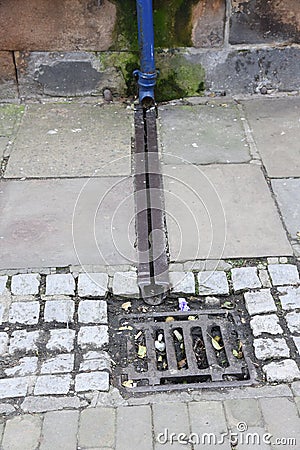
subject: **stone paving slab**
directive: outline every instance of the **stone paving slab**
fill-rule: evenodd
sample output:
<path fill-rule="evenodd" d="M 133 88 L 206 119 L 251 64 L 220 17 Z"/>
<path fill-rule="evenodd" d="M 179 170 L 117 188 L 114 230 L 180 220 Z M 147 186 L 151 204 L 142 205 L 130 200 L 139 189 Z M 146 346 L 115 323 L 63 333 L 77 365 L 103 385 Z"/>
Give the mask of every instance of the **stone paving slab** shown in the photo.
<path fill-rule="evenodd" d="M 254 139 L 256 143 L 264 164 L 270 177 L 300 177 L 300 151 L 299 142 L 300 124 L 299 120 L 300 110 L 300 97 L 277 98 L 269 99 L 265 98 L 242 102 L 253 133 Z"/>
<path fill-rule="evenodd" d="M 11 104 L 2 104 L 0 107 L 0 137 L 4 137 L 4 136 L 8 137 L 12 135 L 14 131 L 17 120 L 21 118 L 24 112 L 24 106 L 22 106 Z"/>
<path fill-rule="evenodd" d="M 166 164 L 180 164 L 189 162 L 195 164 L 228 163 L 246 162 L 250 160 L 249 148 L 246 141 L 240 116 L 238 109 L 234 104 L 225 102 L 221 104 L 213 103 L 207 105 L 193 106 L 163 106 L 159 108 L 159 114 L 161 125 L 161 142 L 163 146 L 163 159 Z"/>
<path fill-rule="evenodd" d="M 300 239 L 297 235 L 300 231 L 300 179 L 279 179 L 277 180 L 272 180 L 272 187 L 274 191 L 283 219 L 288 231 L 293 239 Z"/>
<path fill-rule="evenodd" d="M 132 219 L 134 215 L 134 208 L 132 180 L 124 178 L 108 178 L 93 178 L 87 182 L 79 179 L 55 180 L 9 181 L 0 181 L 0 205 L 2 213 L 0 219 L 1 254 L 0 259 L 0 268 L 57 267 L 66 266 L 72 264 L 101 264 L 106 265 L 127 264 L 135 261 L 135 252 L 133 245 L 135 238 L 134 223 Z"/>
<path fill-rule="evenodd" d="M 28 105 L 14 144 L 5 174 L 6 178 L 74 177 L 108 175 L 128 175 L 131 171 L 131 146 L 132 124 L 133 117 L 132 110 L 126 110 L 123 105 L 110 105 L 57 103 L 53 104 Z"/>
<path fill-rule="evenodd" d="M 232 166 L 220 165 L 202 167 L 188 166 L 164 166 L 165 199 L 170 252 L 172 261 L 184 261 L 184 260 L 229 258 L 268 256 L 291 255 L 292 251 L 282 224 L 263 175 L 259 167 L 252 165 L 241 165 L 237 164 Z"/>

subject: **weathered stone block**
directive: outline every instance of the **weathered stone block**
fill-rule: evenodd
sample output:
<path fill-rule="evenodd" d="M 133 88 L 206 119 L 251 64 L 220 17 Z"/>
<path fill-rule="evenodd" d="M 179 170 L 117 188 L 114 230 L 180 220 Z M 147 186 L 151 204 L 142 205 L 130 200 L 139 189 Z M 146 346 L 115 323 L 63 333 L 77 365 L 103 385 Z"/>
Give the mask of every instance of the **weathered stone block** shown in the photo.
<path fill-rule="evenodd" d="M 75 293 L 75 281 L 72 275 L 70 274 L 54 274 L 52 275 L 48 275 L 46 279 L 46 295 L 74 295 Z"/>
<path fill-rule="evenodd" d="M 75 308 L 75 304 L 73 300 L 50 300 L 46 301 L 44 315 L 45 322 L 49 322 L 53 321 L 63 323 L 67 323 L 73 321 L 73 319 Z"/>
<path fill-rule="evenodd" d="M 270 289 L 261 289 L 263 290 L 252 292 L 245 292 L 244 296 L 246 307 L 250 315 L 261 314 L 259 313 L 275 312 L 277 311 L 275 303 L 270 291 Z"/>
<path fill-rule="evenodd" d="M 109 391 L 109 374 L 106 372 L 92 372 L 90 373 L 82 373 L 77 375 L 75 379 L 75 391 L 78 392 L 98 390 L 101 391 Z"/>
<path fill-rule="evenodd" d="M 193 46 L 197 48 L 206 47 L 219 47 L 223 44 L 225 19 L 225 10 L 226 6 L 224 0 L 213 0 L 215 1 L 205 2 L 200 1 L 195 4 L 192 11 L 192 21 L 193 25 L 192 32 L 192 38 Z"/>
<path fill-rule="evenodd" d="M 260 338 L 254 340 L 254 346 L 255 354 L 258 359 L 264 360 L 272 358 L 285 358 L 290 356 L 290 352 L 285 340 L 286 339 L 280 338 L 271 339 L 267 338 Z"/>
<path fill-rule="evenodd" d="M 60 329 L 62 330 L 56 329 L 58 330 L 50 330 L 50 338 L 46 346 L 47 349 L 53 351 L 65 351 L 69 352 L 73 350 L 74 347 L 75 331 L 70 329 Z"/>
<path fill-rule="evenodd" d="M 81 297 L 101 297 L 105 296 L 107 292 L 108 282 L 108 275 L 105 273 L 85 273 L 83 274 L 79 274 L 78 281 L 78 295 Z"/>
<path fill-rule="evenodd" d="M 199 295 L 225 295 L 229 293 L 229 288 L 226 273 L 222 271 L 207 271 L 203 272 L 198 273 Z"/>
<path fill-rule="evenodd" d="M 293 333 L 299 333 L 300 335 L 300 312 L 296 312 L 294 311 L 292 312 L 291 312 L 286 315 L 286 319 L 288 327 L 292 334 Z"/>
<path fill-rule="evenodd" d="M 82 349 L 93 348 L 100 348 L 108 343 L 108 327 L 105 325 L 100 325 L 98 326 L 87 326 L 81 327 L 78 333 L 78 344 Z"/>
<path fill-rule="evenodd" d="M 299 9 L 299 5 L 297 0 L 284 0 L 279 2 L 276 0 L 252 0 L 244 1 L 232 0 L 232 13 L 230 23 L 230 44 L 249 44 L 273 42 L 279 42 L 300 43 L 300 18 L 298 13 Z"/>
<path fill-rule="evenodd" d="M 113 295 L 131 296 L 138 297 L 139 295 L 139 289 L 137 283 L 137 273 L 134 271 L 129 271 L 125 272 L 115 272 L 113 280 Z"/>
<path fill-rule="evenodd" d="M 26 352 L 33 352 L 37 350 L 37 345 L 42 333 L 39 331 L 34 331 L 28 332 L 24 330 L 13 331 L 10 341 L 9 349 L 9 353 L 13 354 L 13 353 L 21 351 Z"/>
<path fill-rule="evenodd" d="M 31 295 L 38 294 L 39 290 L 40 280 L 40 275 L 38 274 L 20 274 L 12 276 L 11 289 L 12 294 L 17 295 Z"/>
<path fill-rule="evenodd" d="M 72 371 L 74 367 L 74 355 L 72 354 L 61 354 L 47 360 L 43 362 L 41 369 L 41 374 L 46 374 L 65 373 L 72 372 Z"/>
<path fill-rule="evenodd" d="M 98 323 L 106 324 L 108 319 L 107 316 L 107 305 L 106 301 L 102 300 L 83 300 L 79 302 L 78 313 L 78 321 L 82 323 L 89 323 L 93 324 Z"/>
<path fill-rule="evenodd" d="M 273 334 L 271 335 L 282 334 L 283 332 L 282 327 L 280 326 L 278 317 L 274 314 L 269 314 L 271 315 L 267 315 L 255 316 L 251 319 L 250 324 L 252 331 L 253 329 L 253 334 L 255 337 L 260 335 L 264 333 Z"/>
<path fill-rule="evenodd" d="M 283 310 L 291 310 L 299 308 L 300 310 L 300 287 L 286 286 L 288 287 L 280 288 L 279 286 L 278 291 L 283 295 L 279 295 L 280 300 L 282 305 Z"/>
<path fill-rule="evenodd" d="M 299 274 L 296 266 L 291 264 L 274 264 L 268 266 L 268 270 L 270 274 L 273 286 L 287 285 L 292 284 L 292 285 L 300 283 Z"/>
<path fill-rule="evenodd" d="M 38 301 L 31 302 L 12 302 L 9 313 L 9 323 L 20 323 L 28 325 L 33 325 L 38 323 L 39 317 L 40 306 Z"/>
<path fill-rule="evenodd" d="M 257 268 L 255 267 L 244 267 L 240 268 L 233 268 L 231 271 L 232 275 L 232 279 L 234 291 L 240 291 L 244 289 L 248 289 L 259 288 L 261 287 L 261 283 L 259 278 L 257 274 Z"/>
<path fill-rule="evenodd" d="M 32 375 L 36 373 L 37 369 L 38 362 L 38 358 L 36 357 L 25 357 L 20 359 L 16 365 L 10 368 L 9 368 L 4 371 L 7 376 L 21 376 Z"/>
<path fill-rule="evenodd" d="M 169 274 L 170 284 L 173 292 L 191 294 L 195 293 L 195 281 L 194 274 L 191 272 L 170 272 Z"/>
<path fill-rule="evenodd" d="M 71 375 L 67 374 L 62 375 L 42 375 L 38 377 L 35 385 L 34 392 L 35 395 L 42 395 L 63 394 L 67 394 L 69 390 L 70 386 L 71 379 Z"/>
<path fill-rule="evenodd" d="M 298 367 L 295 361 L 291 360 L 282 360 L 284 361 L 272 362 L 268 364 L 263 367 L 263 371 L 266 375 L 267 381 L 272 382 L 291 382 L 296 379 L 300 379 L 300 372 Z"/>
<path fill-rule="evenodd" d="M 17 83 L 16 76 L 16 72 L 13 59 L 13 53 L 8 51 L 0 51 L 0 99 L 12 99 L 18 97 Z M 1 9 L 2 4 L 0 8 Z"/>

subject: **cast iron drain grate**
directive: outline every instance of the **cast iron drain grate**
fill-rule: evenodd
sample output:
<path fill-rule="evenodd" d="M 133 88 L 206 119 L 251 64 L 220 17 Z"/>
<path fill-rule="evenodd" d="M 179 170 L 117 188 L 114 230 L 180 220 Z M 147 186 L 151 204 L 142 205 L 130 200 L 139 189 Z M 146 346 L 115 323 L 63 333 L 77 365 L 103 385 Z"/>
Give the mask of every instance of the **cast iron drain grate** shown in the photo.
<path fill-rule="evenodd" d="M 125 355 L 119 377 L 119 384 L 128 389 L 141 392 L 170 390 L 174 389 L 226 387 L 255 384 L 255 370 L 247 353 L 247 344 L 241 332 L 242 328 L 238 315 L 234 312 L 221 310 L 198 311 L 144 314 L 129 314 L 119 318 L 117 335 L 119 338 L 118 349 L 125 348 Z"/>

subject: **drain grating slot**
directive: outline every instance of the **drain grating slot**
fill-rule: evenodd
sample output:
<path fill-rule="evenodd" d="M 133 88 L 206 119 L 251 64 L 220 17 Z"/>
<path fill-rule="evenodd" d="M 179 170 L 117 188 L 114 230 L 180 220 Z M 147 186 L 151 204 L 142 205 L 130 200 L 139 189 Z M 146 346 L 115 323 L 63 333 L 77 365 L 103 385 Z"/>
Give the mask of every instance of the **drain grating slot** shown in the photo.
<path fill-rule="evenodd" d="M 129 314 L 120 318 L 118 326 L 124 328 L 130 323 L 129 331 L 119 334 L 121 340 L 126 336 L 127 350 L 126 364 L 123 366 L 119 379 L 121 385 L 131 379 L 133 387 L 131 390 L 145 392 L 152 390 L 162 390 L 196 388 L 202 388 L 226 386 L 249 385 L 255 383 L 255 371 L 247 352 L 247 344 L 241 332 L 241 324 L 237 313 L 219 310 L 202 311 L 190 311 L 189 316 L 183 312 L 144 314 Z M 144 351 L 142 357 L 137 355 L 139 345 Z"/>

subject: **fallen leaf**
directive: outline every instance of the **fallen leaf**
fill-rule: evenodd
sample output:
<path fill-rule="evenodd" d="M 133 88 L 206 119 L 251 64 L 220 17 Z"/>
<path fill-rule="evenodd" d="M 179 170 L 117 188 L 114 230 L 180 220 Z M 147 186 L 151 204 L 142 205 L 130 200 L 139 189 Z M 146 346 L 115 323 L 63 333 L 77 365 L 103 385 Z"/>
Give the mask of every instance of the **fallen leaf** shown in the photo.
<path fill-rule="evenodd" d="M 235 356 L 237 359 L 238 355 L 238 351 L 234 349 L 232 352 L 233 356 Z"/>
<path fill-rule="evenodd" d="M 188 316 L 188 320 L 196 320 L 196 316 Z"/>
<path fill-rule="evenodd" d="M 175 320 L 174 317 L 170 316 L 168 316 L 165 320 L 165 322 L 171 322 Z"/>
<path fill-rule="evenodd" d="M 232 309 L 234 308 L 234 304 L 233 303 L 229 301 L 225 301 L 221 306 L 223 308 L 228 309 Z"/>
<path fill-rule="evenodd" d="M 208 334 L 211 339 L 212 344 L 214 348 L 218 351 L 222 350 L 223 348 L 223 346 L 220 346 L 220 345 L 216 339 Z M 216 337 L 220 339 L 220 337 L 218 336 Z"/>
<path fill-rule="evenodd" d="M 122 309 L 127 312 L 132 306 L 132 303 L 129 301 L 126 302 L 121 305 L 121 307 Z"/>
<path fill-rule="evenodd" d="M 182 359 L 182 360 L 178 362 L 178 366 L 180 369 L 184 367 L 186 364 L 186 359 Z"/>
<path fill-rule="evenodd" d="M 158 362 L 162 362 L 163 360 L 163 359 L 162 355 L 159 355 L 157 359 Z"/>
<path fill-rule="evenodd" d="M 175 329 L 174 332 L 173 330 L 174 335 L 179 342 L 180 342 L 184 339 L 183 338 L 179 331 Z"/>
<path fill-rule="evenodd" d="M 125 326 L 123 326 L 119 327 L 119 330 L 122 331 L 129 330 L 133 330 L 133 327 L 129 325 Z"/>
<path fill-rule="evenodd" d="M 136 383 L 133 382 L 133 380 L 127 380 L 123 382 L 122 381 L 122 386 L 126 387 L 127 388 L 131 388 L 135 387 Z"/>
<path fill-rule="evenodd" d="M 217 335 L 217 336 L 214 337 L 214 340 L 218 342 L 221 340 L 221 337 Z"/>
<path fill-rule="evenodd" d="M 138 347 L 138 357 L 141 358 L 145 358 L 146 354 L 147 354 L 147 350 L 146 346 L 140 345 Z"/>
<path fill-rule="evenodd" d="M 296 234 L 297 238 L 300 239 L 300 232 L 299 230 Z"/>
<path fill-rule="evenodd" d="M 142 333 L 142 331 L 139 331 L 135 336 L 135 340 L 139 339 L 141 337 Z"/>

